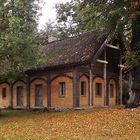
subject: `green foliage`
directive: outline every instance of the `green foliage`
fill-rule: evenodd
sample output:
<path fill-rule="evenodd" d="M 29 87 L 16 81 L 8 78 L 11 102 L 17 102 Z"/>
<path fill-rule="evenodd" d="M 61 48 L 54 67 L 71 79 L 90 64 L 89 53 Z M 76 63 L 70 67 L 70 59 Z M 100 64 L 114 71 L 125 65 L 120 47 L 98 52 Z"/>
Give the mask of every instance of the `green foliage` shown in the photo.
<path fill-rule="evenodd" d="M 125 62 L 126 70 L 131 70 L 135 67 L 139 65 L 140 57 L 137 52 L 126 52 L 126 54 L 124 56 L 124 60 L 127 60 Z"/>
<path fill-rule="evenodd" d="M 37 31 L 37 22 L 36 24 L 37 17 L 37 13 L 38 7 L 36 3 L 35 5 L 35 0 L 26 1 L 18 0 L 10 0 L 12 1 L 6 0 L 0 0 L 0 69 L 1 77 L 7 77 L 11 79 L 15 79 L 15 78 L 19 77 L 20 73 L 24 72 L 26 68 L 33 68 L 40 64 L 43 60 L 41 56 L 38 51 L 38 47 L 40 43 L 41 39 L 38 32 Z"/>
<path fill-rule="evenodd" d="M 110 0 L 112 1 L 106 0 L 72 0 L 71 2 L 63 5 L 59 5 L 57 8 L 58 16 L 57 15 L 58 23 L 60 22 L 65 24 L 71 19 L 71 23 L 75 23 L 75 25 L 74 29 L 78 29 L 78 33 L 82 33 L 84 31 L 89 31 L 97 29 L 103 29 L 107 30 L 111 33 L 111 37 L 114 38 L 116 35 L 123 39 L 127 54 L 125 56 L 126 64 L 128 69 L 132 69 L 133 67 L 137 66 L 139 61 L 140 47 L 138 47 L 140 43 L 140 38 L 139 40 L 140 32 L 140 4 L 139 0 Z M 65 32 L 67 33 L 68 27 L 67 30 L 63 29 L 63 30 L 59 32 L 63 33 Z M 66 34 L 67 35 L 65 36 L 70 36 L 70 34 Z M 69 18 L 70 14 L 72 18 Z"/>
<path fill-rule="evenodd" d="M 40 30 L 40 37 L 42 38 L 43 42 L 43 44 L 48 43 L 49 39 L 49 37 L 54 37 L 59 38 L 58 28 L 57 27 L 54 23 L 55 22 L 53 22 L 50 20 L 49 20 L 44 27 L 44 29 Z"/>
<path fill-rule="evenodd" d="M 77 10 L 77 6 L 79 5 L 79 1 L 77 0 L 78 1 L 74 1 L 68 2 L 64 4 L 60 3 L 61 4 L 56 4 L 55 8 L 56 8 L 57 15 L 57 19 L 56 17 L 57 24 L 54 23 L 50 21 L 47 23 L 46 24 L 44 31 L 41 31 L 41 34 L 45 36 L 44 37 L 48 35 L 49 36 L 54 36 L 60 39 L 70 36 L 73 36 L 79 34 L 82 30 L 81 26 L 77 26 L 80 25 L 80 21 L 82 21 L 78 18 L 77 13 L 78 15 Z"/>
<path fill-rule="evenodd" d="M 58 4 L 55 6 L 57 13 L 57 27 L 59 34 L 60 38 L 63 38 L 69 36 L 73 36 L 76 32 L 77 23 L 75 19 L 76 13 L 75 14 L 76 3 L 70 2 L 71 3 L 67 2 L 66 4 Z"/>

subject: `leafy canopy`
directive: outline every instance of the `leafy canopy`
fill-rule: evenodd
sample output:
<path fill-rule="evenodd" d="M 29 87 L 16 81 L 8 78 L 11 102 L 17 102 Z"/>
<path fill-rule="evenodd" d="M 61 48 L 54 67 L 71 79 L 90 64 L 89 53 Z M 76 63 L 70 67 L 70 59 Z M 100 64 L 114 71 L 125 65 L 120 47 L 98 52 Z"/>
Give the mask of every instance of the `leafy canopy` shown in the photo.
<path fill-rule="evenodd" d="M 41 39 L 40 41 L 39 35 L 37 31 L 37 20 L 38 16 L 37 12 L 39 7 L 38 8 L 37 1 L 35 0 L 0 0 L 0 69 L 1 77 L 6 77 L 11 80 L 15 79 L 15 78 L 19 77 L 20 73 L 25 71 L 25 69 L 30 68 L 36 67 L 38 65 L 42 62 L 42 58 L 38 51 L 38 47 L 40 43 Z"/>
<path fill-rule="evenodd" d="M 73 30 L 78 29 L 78 33 L 82 33 L 84 31 L 89 31 L 97 29 L 103 29 L 107 30 L 111 33 L 111 37 L 118 37 L 122 39 L 125 47 L 126 49 L 126 56 L 124 57 L 126 60 L 126 65 L 128 69 L 131 69 L 137 65 L 138 65 L 140 59 L 139 55 L 140 49 L 140 41 L 139 37 L 140 33 L 140 1 L 138 0 L 72 0 L 69 4 L 65 4 L 57 6 L 57 21 L 65 24 L 71 19 L 71 23 L 75 23 L 76 26 L 75 26 Z M 69 32 L 66 36 L 70 36 Z M 66 32 L 67 32 L 68 28 L 67 30 L 62 30 Z M 67 17 L 71 16 L 71 18 Z"/>

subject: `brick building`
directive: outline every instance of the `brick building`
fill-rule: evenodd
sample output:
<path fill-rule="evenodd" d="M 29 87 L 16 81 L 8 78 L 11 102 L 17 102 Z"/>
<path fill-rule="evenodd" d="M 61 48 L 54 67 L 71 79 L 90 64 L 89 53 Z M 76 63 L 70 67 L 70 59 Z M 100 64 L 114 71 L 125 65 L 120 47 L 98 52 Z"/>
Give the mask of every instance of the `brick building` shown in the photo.
<path fill-rule="evenodd" d="M 97 30 L 99 31 L 90 32 L 73 37 L 68 38 L 52 42 L 40 47 L 40 52 L 46 55 L 46 63 L 37 69 L 30 70 L 26 71 L 27 77 L 21 80 L 16 81 L 11 85 L 6 82 L 0 83 L 0 106 L 24 109 L 43 108 L 70 108 L 88 106 L 114 106 L 118 104 L 122 103 L 122 70 L 120 56 L 120 49 L 118 44 L 116 40 L 111 42 L 108 37 L 109 36 L 102 31 Z"/>

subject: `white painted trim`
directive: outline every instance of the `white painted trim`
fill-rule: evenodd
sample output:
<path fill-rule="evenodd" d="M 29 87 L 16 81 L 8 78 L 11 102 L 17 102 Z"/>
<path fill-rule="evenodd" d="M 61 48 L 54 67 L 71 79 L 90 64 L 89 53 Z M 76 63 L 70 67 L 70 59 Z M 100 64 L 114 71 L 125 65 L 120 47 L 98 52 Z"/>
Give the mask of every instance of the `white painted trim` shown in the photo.
<path fill-rule="evenodd" d="M 106 44 L 107 46 L 108 47 L 119 50 L 120 48 L 116 46 L 110 44 Z"/>
<path fill-rule="evenodd" d="M 118 67 L 123 68 L 125 68 L 125 66 L 121 64 L 119 64 Z"/>
<path fill-rule="evenodd" d="M 97 62 L 105 64 L 108 64 L 108 61 L 97 59 L 96 58 Z"/>
<path fill-rule="evenodd" d="M 90 90 L 89 99 L 90 97 L 89 101 L 89 105 L 92 106 L 93 104 L 92 105 L 93 99 L 93 82 L 92 84 L 93 80 L 92 71 L 90 68 L 89 75 L 90 73 L 90 79 L 89 77 L 90 82 L 89 87 L 90 85 L 89 90 Z"/>

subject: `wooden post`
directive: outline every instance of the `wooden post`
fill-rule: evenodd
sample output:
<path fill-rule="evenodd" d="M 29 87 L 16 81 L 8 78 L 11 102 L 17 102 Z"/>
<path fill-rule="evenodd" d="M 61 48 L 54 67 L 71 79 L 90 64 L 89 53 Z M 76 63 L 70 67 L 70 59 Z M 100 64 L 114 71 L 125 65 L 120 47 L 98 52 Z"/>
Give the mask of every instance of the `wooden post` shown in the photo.
<path fill-rule="evenodd" d="M 51 79 L 49 74 L 47 77 L 47 105 L 50 109 L 51 105 Z"/>
<path fill-rule="evenodd" d="M 13 86 L 10 82 L 10 108 L 13 109 Z"/>
<path fill-rule="evenodd" d="M 73 73 L 73 107 L 79 107 L 80 105 L 80 101 L 79 88 L 79 83 L 80 79 L 79 81 L 80 75 L 78 70 L 75 70 Z"/>
<path fill-rule="evenodd" d="M 106 89 L 106 106 L 109 106 L 110 102 L 109 89 L 109 83 L 110 79 L 111 78 L 107 77 L 107 81 L 106 86 L 107 84 Z"/>
<path fill-rule="evenodd" d="M 123 83 L 123 73 L 122 75 L 123 71 L 123 67 L 124 68 L 126 67 L 122 64 L 121 51 L 120 54 L 120 64 L 118 66 L 120 70 L 119 73 L 119 101 L 120 105 L 123 105 L 123 91 L 122 87 Z"/>
<path fill-rule="evenodd" d="M 119 80 L 120 86 L 120 105 L 123 105 L 122 100 L 122 68 L 120 68 L 120 76 Z"/>
<path fill-rule="evenodd" d="M 119 87 L 120 83 L 119 85 L 120 81 L 118 77 L 117 81 L 118 81 L 116 84 L 116 105 L 120 105 L 119 99 L 120 101 L 119 97 L 120 99 L 119 93 L 120 95 L 120 85 Z"/>
<path fill-rule="evenodd" d="M 121 54 L 120 55 L 120 66 L 119 64 L 120 70 L 119 83 L 119 88 L 120 86 L 119 90 L 120 88 L 120 105 L 123 105 L 122 98 L 122 78 L 123 80 L 122 73 L 123 67 L 122 63 Z"/>
<path fill-rule="evenodd" d="M 89 105 L 92 106 L 93 104 L 93 79 L 92 72 L 92 68 L 90 68 L 89 73 L 90 76 L 89 81 Z"/>
<path fill-rule="evenodd" d="M 107 104 L 107 65 L 108 64 L 104 63 L 104 106 L 108 105 Z M 104 58 L 105 62 L 107 58 L 106 57 L 106 48 L 105 46 Z"/>
<path fill-rule="evenodd" d="M 27 111 L 30 111 L 30 78 L 28 76 L 26 82 L 27 80 L 26 84 L 27 83 L 26 89 L 27 97 L 27 109 L 26 107 Z"/>

